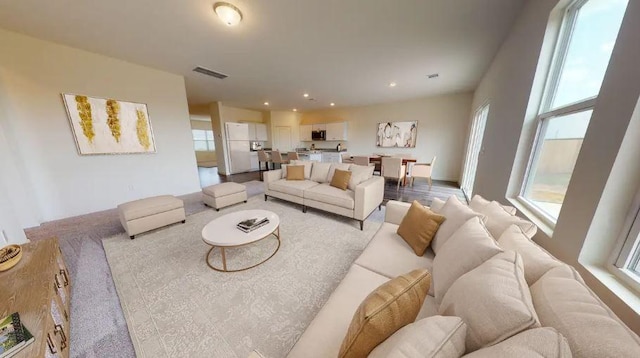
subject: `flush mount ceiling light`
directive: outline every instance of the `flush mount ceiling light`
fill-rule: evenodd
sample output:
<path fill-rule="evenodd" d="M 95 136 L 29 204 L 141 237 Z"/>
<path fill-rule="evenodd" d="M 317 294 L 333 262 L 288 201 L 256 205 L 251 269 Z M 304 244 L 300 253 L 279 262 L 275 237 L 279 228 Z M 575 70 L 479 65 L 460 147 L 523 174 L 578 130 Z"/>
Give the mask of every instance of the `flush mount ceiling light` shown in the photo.
<path fill-rule="evenodd" d="M 335 106 L 335 103 L 331 102 L 330 105 L 331 106 Z"/>
<path fill-rule="evenodd" d="M 304 93 L 303 96 L 303 97 L 308 98 L 309 96 L 309 94 L 308 93 Z"/>
<path fill-rule="evenodd" d="M 265 107 L 266 106 L 269 106 L 269 102 L 264 102 Z"/>
<path fill-rule="evenodd" d="M 397 85 L 397 83 L 395 82 L 390 82 L 389 85 L 389 87 L 396 87 Z"/>
<path fill-rule="evenodd" d="M 226 25 L 230 26 L 234 26 L 239 24 L 242 19 L 242 14 L 240 10 L 235 6 L 229 3 L 223 2 L 216 2 L 213 6 L 214 11 L 218 16 Z"/>
<path fill-rule="evenodd" d="M 293 108 L 293 112 L 297 112 L 297 109 L 295 108 Z"/>

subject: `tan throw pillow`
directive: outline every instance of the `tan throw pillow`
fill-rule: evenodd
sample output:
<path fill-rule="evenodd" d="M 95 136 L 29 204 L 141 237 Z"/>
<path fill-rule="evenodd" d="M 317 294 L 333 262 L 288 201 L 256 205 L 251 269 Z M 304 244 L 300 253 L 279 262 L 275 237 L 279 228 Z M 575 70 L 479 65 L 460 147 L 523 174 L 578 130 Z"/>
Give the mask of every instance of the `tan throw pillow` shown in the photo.
<path fill-rule="evenodd" d="M 402 237 L 418 256 L 422 256 L 430 244 L 435 234 L 440 226 L 445 220 L 444 216 L 436 214 L 429 209 L 425 207 L 417 201 L 413 201 L 412 205 L 403 219 L 397 230 L 397 234 Z"/>
<path fill-rule="evenodd" d="M 406 326 L 399 330 L 386 340 L 379 345 L 369 354 L 368 358 L 386 358 L 390 357 L 397 358 L 423 358 L 427 357 L 434 358 L 459 358 L 465 353 L 466 324 L 459 317 L 443 316 L 432 316 L 415 322 Z"/>
<path fill-rule="evenodd" d="M 351 172 L 347 170 L 344 170 L 336 169 L 330 183 L 331 186 L 344 190 L 346 190 L 348 186 L 349 181 L 351 177 Z"/>
<path fill-rule="evenodd" d="M 439 308 L 439 313 L 443 315 L 460 317 L 467 325 L 466 349 L 469 353 L 484 347 L 494 345 L 512 336 L 528 329 L 540 327 L 540 323 L 532 302 L 532 297 L 524 277 L 522 261 L 519 254 L 513 251 L 508 251 L 495 256 L 459 278 L 450 288 L 445 295 Z"/>
<path fill-rule="evenodd" d="M 289 164 L 292 165 L 303 165 L 304 167 L 304 179 L 309 180 L 311 176 L 312 168 L 314 161 L 302 160 L 291 160 Z"/>
<path fill-rule="evenodd" d="M 304 180 L 304 166 L 302 165 L 289 165 L 287 168 L 287 173 L 286 180 Z"/>
<path fill-rule="evenodd" d="M 366 357 L 374 348 L 401 328 L 414 321 L 428 292 L 431 280 L 431 276 L 428 270 L 418 269 L 406 274 L 395 278 L 385 283 L 372 292 L 360 305 L 354 315 L 340 349 L 339 358 Z"/>

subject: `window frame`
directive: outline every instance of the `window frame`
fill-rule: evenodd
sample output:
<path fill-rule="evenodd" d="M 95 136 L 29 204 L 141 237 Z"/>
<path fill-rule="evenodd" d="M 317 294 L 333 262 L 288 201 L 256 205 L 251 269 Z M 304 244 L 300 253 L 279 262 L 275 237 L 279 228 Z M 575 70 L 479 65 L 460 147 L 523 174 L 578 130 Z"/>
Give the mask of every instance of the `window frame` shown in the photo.
<path fill-rule="evenodd" d="M 525 196 L 525 192 L 531 184 L 533 178 L 532 174 L 533 168 L 539 157 L 544 143 L 544 136 L 550 119 L 595 109 L 597 96 L 586 98 L 580 101 L 564 105 L 557 108 L 551 108 L 560 84 L 560 80 L 566 61 L 571 41 L 580 10 L 589 0 L 576 0 L 568 3 L 566 7 L 557 33 L 555 47 L 548 70 L 547 78 L 543 87 L 542 98 L 535 119 L 537 125 L 520 186 L 517 196 L 517 201 L 530 211 L 546 225 L 553 229 L 557 222 L 557 218 L 552 216 Z"/>
<path fill-rule="evenodd" d="M 213 152 L 216 150 L 215 147 L 215 137 L 213 131 L 214 130 L 202 129 L 192 128 L 192 140 L 194 143 L 194 150 L 197 152 Z M 195 149 L 195 142 L 205 142 L 206 144 L 207 149 L 205 150 L 199 150 Z M 200 131 L 204 132 L 204 138 L 206 139 L 196 139 L 195 136 L 195 131 Z M 213 139 L 208 139 L 209 137 L 209 132 L 211 133 L 211 138 Z"/>
<path fill-rule="evenodd" d="M 640 189 L 636 194 L 618 241 L 618 247 L 614 250 L 609 262 L 609 271 L 640 292 L 640 272 L 629 269 L 631 265 L 640 263 Z"/>

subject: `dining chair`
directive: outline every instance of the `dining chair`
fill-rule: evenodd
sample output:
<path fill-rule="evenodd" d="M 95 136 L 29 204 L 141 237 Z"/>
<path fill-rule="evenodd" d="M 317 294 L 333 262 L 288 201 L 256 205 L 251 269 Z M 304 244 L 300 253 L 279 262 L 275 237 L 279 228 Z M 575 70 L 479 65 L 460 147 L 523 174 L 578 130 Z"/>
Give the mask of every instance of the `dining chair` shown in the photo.
<path fill-rule="evenodd" d="M 402 164 L 402 158 L 388 157 L 381 157 L 381 176 L 388 178 L 394 179 L 398 181 L 397 188 L 399 190 L 400 183 L 406 175 L 406 166 Z"/>
<path fill-rule="evenodd" d="M 258 150 L 258 155 L 260 177 L 262 181 L 263 174 L 262 163 L 265 163 L 266 170 L 268 171 L 269 169 L 269 164 L 271 160 L 268 154 L 263 150 Z"/>
<path fill-rule="evenodd" d="M 299 160 L 299 156 L 297 152 L 287 152 L 287 162 L 291 162 L 293 160 Z"/>
<path fill-rule="evenodd" d="M 275 150 L 271 152 L 271 160 L 273 164 L 274 170 L 275 168 L 275 164 L 279 164 L 280 169 L 282 166 L 282 164 L 287 164 L 290 162 L 287 160 L 283 159 L 283 158 L 281 154 L 278 150 Z"/>
<path fill-rule="evenodd" d="M 357 165 L 366 166 L 375 166 L 375 163 L 370 163 L 370 159 L 369 156 L 353 156 L 353 164 Z"/>
<path fill-rule="evenodd" d="M 430 191 L 432 187 L 432 171 L 436 161 L 436 157 L 435 155 L 430 163 L 417 163 L 412 166 L 411 173 L 411 186 L 413 187 L 414 182 L 415 178 L 424 178 L 428 180 L 429 186 Z"/>
<path fill-rule="evenodd" d="M 344 163 L 354 163 L 353 158 L 350 153 L 341 153 L 341 162 Z"/>

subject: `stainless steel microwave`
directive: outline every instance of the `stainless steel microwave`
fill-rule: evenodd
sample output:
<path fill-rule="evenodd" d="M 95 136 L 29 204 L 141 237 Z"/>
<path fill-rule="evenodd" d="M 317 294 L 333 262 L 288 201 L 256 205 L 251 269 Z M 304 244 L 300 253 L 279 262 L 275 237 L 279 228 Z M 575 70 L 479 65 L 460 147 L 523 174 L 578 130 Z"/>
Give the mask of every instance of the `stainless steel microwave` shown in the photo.
<path fill-rule="evenodd" d="M 316 131 L 312 131 L 312 140 L 326 140 L 326 131 L 324 130 L 314 130 Z"/>

